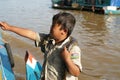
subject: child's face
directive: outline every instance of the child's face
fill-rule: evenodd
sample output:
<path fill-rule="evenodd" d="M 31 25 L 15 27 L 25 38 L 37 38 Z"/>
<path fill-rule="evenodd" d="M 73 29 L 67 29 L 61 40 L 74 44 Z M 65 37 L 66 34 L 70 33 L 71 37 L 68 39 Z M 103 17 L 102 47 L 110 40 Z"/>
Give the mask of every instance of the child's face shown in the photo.
<path fill-rule="evenodd" d="M 55 26 L 51 27 L 51 32 L 50 33 L 53 38 L 57 41 L 59 41 L 64 40 L 67 36 L 67 32 L 64 30 L 62 29 L 61 31 L 61 25 L 56 24 Z"/>

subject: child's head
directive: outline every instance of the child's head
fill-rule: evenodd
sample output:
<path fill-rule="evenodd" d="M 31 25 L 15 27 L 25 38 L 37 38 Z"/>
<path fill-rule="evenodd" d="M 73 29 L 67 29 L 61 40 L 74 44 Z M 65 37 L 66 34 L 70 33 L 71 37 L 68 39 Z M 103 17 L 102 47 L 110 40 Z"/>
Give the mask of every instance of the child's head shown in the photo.
<path fill-rule="evenodd" d="M 61 26 L 60 30 L 63 30 L 67 32 L 67 36 L 70 36 L 74 28 L 75 24 L 76 21 L 74 16 L 72 14 L 64 12 L 61 12 L 53 16 L 52 24 L 52 28 L 53 27 L 57 24 Z"/>

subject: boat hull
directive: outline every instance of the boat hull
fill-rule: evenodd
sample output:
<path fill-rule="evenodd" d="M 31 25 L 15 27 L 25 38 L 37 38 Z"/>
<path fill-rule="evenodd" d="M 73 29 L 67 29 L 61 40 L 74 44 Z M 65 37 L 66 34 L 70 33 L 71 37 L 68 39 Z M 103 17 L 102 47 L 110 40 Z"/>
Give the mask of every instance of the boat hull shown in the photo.
<path fill-rule="evenodd" d="M 120 8 L 116 6 L 105 6 L 104 8 L 103 6 L 104 12 L 104 13 L 108 15 L 109 14 L 120 14 Z"/>
<path fill-rule="evenodd" d="M 91 2 L 88 2 L 91 0 L 76 0 L 76 2 L 71 2 L 71 4 L 67 4 L 64 2 L 62 1 L 64 0 L 52 0 L 52 7 L 56 9 L 62 9 L 77 10 L 81 10 L 90 11 L 102 14 L 120 14 L 120 10 L 107 10 L 102 8 L 107 7 L 115 7 L 120 8 L 120 5 L 116 3 L 118 2 L 114 0 L 105 0 L 107 1 L 99 0 L 95 0 L 96 2 L 95 3 Z M 72 1 L 74 0 L 69 0 Z M 119 1 L 120 1 L 120 0 L 117 0 Z"/>
<path fill-rule="evenodd" d="M 6 44 L 2 41 L 2 37 L 0 34 L 0 72 L 1 78 L 0 76 L 1 79 L 0 80 L 15 80 L 15 76 L 12 69 L 9 59 L 7 51 L 4 45 Z"/>

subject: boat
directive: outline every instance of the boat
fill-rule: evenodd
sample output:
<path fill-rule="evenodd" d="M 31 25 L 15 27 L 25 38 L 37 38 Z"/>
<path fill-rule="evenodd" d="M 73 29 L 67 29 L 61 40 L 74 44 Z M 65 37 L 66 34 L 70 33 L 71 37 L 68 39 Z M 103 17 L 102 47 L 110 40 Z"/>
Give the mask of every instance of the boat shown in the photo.
<path fill-rule="evenodd" d="M 106 7 L 103 7 L 105 15 L 106 14 L 120 14 L 120 7 L 114 6 L 105 6 Z M 120 3 L 119 2 L 119 4 L 120 4 Z"/>
<path fill-rule="evenodd" d="M 59 9 L 63 9 L 78 10 L 84 10 L 91 11 L 99 13 L 108 14 L 120 14 L 120 0 L 52 0 L 52 8 Z"/>
<path fill-rule="evenodd" d="M 0 35 L 0 80 L 16 80 L 15 77 L 15 75 L 12 69 L 14 66 L 14 61 L 11 49 L 9 43 L 5 41 L 2 37 L 1 32 Z M 42 66 L 41 65 L 34 57 L 29 51 L 26 51 L 25 60 L 26 74 L 26 80 L 40 80 L 41 76 Z"/>
<path fill-rule="evenodd" d="M 13 62 L 12 54 L 11 53 L 8 53 L 12 51 L 10 50 L 10 45 L 8 43 L 4 43 L 4 40 L 2 38 L 1 34 L 0 34 L 0 80 L 15 80 L 15 76 L 14 73 L 12 69 L 14 67 L 14 62 Z M 12 59 L 11 58 L 12 58 Z"/>
<path fill-rule="evenodd" d="M 25 59 L 26 71 L 26 80 L 40 80 L 41 76 L 42 66 L 41 65 L 34 57 L 30 52 L 31 51 L 26 51 Z"/>

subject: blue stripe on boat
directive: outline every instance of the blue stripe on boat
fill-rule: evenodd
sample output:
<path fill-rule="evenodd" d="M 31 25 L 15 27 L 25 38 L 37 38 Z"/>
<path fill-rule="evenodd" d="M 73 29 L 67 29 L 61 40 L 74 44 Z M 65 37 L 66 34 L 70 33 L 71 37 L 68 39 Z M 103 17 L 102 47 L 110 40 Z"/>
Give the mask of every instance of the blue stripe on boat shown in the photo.
<path fill-rule="evenodd" d="M 7 53 L 5 46 L 4 48 L 4 43 L 2 41 L 2 37 L 0 33 L 0 52 L 1 62 L 1 66 L 0 64 L 2 71 L 2 77 L 3 75 L 6 79 L 5 80 L 15 80 L 15 77 L 11 67 Z M 5 79 L 1 79 L 3 80 Z"/>

